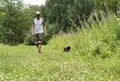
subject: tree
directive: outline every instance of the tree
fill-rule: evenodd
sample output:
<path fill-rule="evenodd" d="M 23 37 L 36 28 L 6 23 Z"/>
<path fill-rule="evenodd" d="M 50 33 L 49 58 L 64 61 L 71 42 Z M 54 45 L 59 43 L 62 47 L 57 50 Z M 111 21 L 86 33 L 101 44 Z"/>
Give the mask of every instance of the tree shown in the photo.
<path fill-rule="evenodd" d="M 46 5 L 41 8 L 42 13 L 45 19 L 49 24 L 54 25 L 52 24 L 56 25 L 56 29 L 59 30 L 66 32 L 70 31 L 71 29 L 75 29 L 76 27 L 80 25 L 79 20 L 80 17 L 80 20 L 83 20 L 88 17 L 92 10 L 94 5 L 94 0 L 47 0 L 46 3 Z M 84 16 L 85 14 L 85 18 Z"/>
<path fill-rule="evenodd" d="M 2 28 L 1 33 L 1 37 L 0 37 L 3 43 L 13 44 L 22 43 L 24 39 L 24 36 L 23 32 L 25 28 L 26 30 L 25 24 L 26 26 L 25 18 L 24 20 L 23 7 L 24 9 L 22 1 L 20 0 L 15 1 L 11 0 L 3 0 L 4 2 L 3 4 L 2 2 L 1 10 L 4 14 L 3 16 L 2 14 L 1 22 L 2 20 L 1 24 L 2 26 L 1 30 Z"/>

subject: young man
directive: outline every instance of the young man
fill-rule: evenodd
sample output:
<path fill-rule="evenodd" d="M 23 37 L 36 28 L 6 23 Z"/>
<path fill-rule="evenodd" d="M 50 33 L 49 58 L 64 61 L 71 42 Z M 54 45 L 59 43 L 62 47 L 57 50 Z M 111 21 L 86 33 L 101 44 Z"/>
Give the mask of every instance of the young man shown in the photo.
<path fill-rule="evenodd" d="M 32 36 L 36 37 L 35 38 L 35 43 L 38 49 L 38 52 L 41 53 L 41 48 L 42 38 L 43 32 L 46 36 L 47 35 L 46 26 L 43 20 L 40 16 L 40 12 L 38 11 L 36 11 L 36 16 L 33 21 L 32 26 Z"/>

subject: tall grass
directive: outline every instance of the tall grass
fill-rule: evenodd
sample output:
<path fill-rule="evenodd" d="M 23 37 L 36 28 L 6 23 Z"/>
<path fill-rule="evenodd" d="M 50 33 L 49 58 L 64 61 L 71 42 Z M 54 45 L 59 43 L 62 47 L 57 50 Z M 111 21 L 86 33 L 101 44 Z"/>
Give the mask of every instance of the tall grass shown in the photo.
<path fill-rule="evenodd" d="M 91 29 L 87 23 L 84 23 L 87 25 L 83 25 L 82 29 L 78 29 L 77 33 L 71 32 L 73 33 L 68 34 L 58 35 L 55 37 L 50 41 L 49 40 L 49 45 L 54 48 L 59 50 L 67 46 L 71 46 L 72 50 L 70 51 L 76 53 L 74 54 L 86 55 L 99 56 L 103 58 L 108 57 L 114 54 L 115 52 L 116 54 L 116 49 L 118 45 L 119 41 L 119 37 L 120 27 L 119 22 L 120 24 L 120 20 L 115 20 L 118 18 L 114 15 L 111 16 L 104 21 L 105 22 L 98 21 L 92 24 Z"/>

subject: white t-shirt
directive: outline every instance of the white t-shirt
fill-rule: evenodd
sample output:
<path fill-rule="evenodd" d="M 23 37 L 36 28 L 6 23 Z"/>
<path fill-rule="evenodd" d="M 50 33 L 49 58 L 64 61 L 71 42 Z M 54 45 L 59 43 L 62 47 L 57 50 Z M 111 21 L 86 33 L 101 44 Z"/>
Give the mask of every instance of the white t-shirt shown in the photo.
<path fill-rule="evenodd" d="M 41 18 L 39 19 L 35 18 L 33 22 L 34 24 L 34 34 L 39 34 L 44 33 L 43 26 L 43 19 Z"/>

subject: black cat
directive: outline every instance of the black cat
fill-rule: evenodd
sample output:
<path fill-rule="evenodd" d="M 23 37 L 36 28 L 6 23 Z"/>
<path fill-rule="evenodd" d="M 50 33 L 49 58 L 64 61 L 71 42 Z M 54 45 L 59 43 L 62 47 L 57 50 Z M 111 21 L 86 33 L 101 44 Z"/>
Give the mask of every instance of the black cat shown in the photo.
<path fill-rule="evenodd" d="M 71 48 L 72 47 L 68 46 L 64 48 L 64 52 L 69 52 Z"/>

